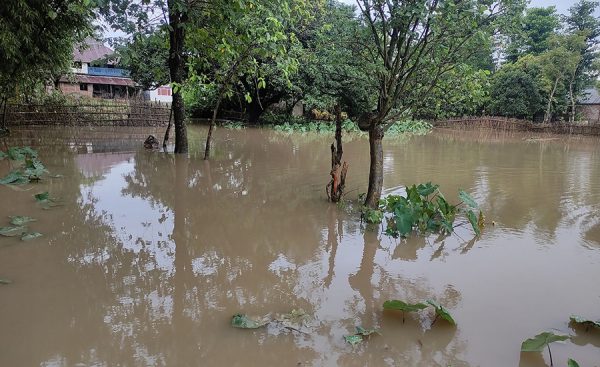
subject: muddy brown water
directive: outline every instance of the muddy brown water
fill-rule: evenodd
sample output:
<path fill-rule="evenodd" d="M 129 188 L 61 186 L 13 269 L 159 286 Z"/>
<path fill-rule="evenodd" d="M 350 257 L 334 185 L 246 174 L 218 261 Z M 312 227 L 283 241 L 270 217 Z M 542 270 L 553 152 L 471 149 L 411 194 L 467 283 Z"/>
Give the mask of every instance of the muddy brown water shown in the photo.
<path fill-rule="evenodd" d="M 447 197 L 455 199 L 459 187 L 472 193 L 481 206 L 489 223 L 479 241 L 467 229 L 459 228 L 456 235 L 440 239 L 435 236 L 398 240 L 384 236 L 378 228 L 365 230 L 351 204 L 342 209 L 326 202 L 324 187 L 328 180 L 330 136 L 286 135 L 269 130 L 217 130 L 213 160 L 202 161 L 204 127 L 190 127 L 191 154 L 189 159 L 143 149 L 140 144 L 151 130 L 123 128 L 105 129 L 15 129 L 7 145 L 33 145 L 52 173 L 64 175 L 16 190 L 0 186 L 0 226 L 8 225 L 8 215 L 28 215 L 39 219 L 29 226 L 45 236 L 26 243 L 14 238 L 0 238 L 0 277 L 14 282 L 0 287 L 0 366 L 549 366 L 548 353 L 520 353 L 520 342 L 545 330 L 572 335 L 572 340 L 551 345 L 555 366 L 565 366 L 569 357 L 586 366 L 600 366 L 600 331 L 585 331 L 567 324 L 572 313 L 600 320 L 600 145 L 598 139 L 537 137 L 525 134 L 439 130 L 425 136 L 385 141 L 385 193 L 401 193 L 405 185 L 428 181 L 439 183 Z M 279 314 L 302 308 L 313 318 L 300 332 L 272 326 L 254 331 L 231 328 L 231 315 L 242 312 L 252 315 Z M 350 164 L 347 200 L 355 200 L 366 188 L 369 156 L 365 136 L 345 137 L 344 158 Z M 454 328 L 439 320 L 432 326 L 430 312 L 402 317 L 382 313 L 382 303 L 389 298 L 416 301 L 433 298 L 447 307 L 459 325 Z M 380 328 L 380 333 L 356 348 L 344 342 L 343 336 L 352 333 L 355 325 Z M 44 191 L 61 199 L 64 205 L 43 211 L 31 195 Z M 0 160 L 0 175 L 6 174 L 10 163 Z"/>

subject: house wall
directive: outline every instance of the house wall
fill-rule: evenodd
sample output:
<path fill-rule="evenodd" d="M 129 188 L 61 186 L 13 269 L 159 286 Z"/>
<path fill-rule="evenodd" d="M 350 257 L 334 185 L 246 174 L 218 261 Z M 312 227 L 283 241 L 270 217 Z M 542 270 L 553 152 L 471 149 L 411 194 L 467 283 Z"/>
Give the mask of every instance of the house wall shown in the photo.
<path fill-rule="evenodd" d="M 600 104 L 588 104 L 586 105 L 578 105 L 576 109 L 581 116 L 582 120 L 586 121 L 590 124 L 600 124 Z"/>
<path fill-rule="evenodd" d="M 62 92 L 63 94 L 70 95 L 77 95 L 92 98 L 93 84 L 88 84 L 88 90 L 86 91 L 80 90 L 80 86 L 79 83 L 59 83 L 59 88 Z"/>
<path fill-rule="evenodd" d="M 82 67 L 80 68 L 76 68 L 72 67 L 71 69 L 73 73 L 78 74 L 88 74 L 88 68 L 89 64 L 85 62 L 82 62 Z"/>
<path fill-rule="evenodd" d="M 145 91 L 144 94 L 145 94 L 147 99 L 151 101 L 168 102 L 172 102 L 172 91 L 170 86 L 166 85 L 167 86 L 162 86 L 154 90 Z"/>

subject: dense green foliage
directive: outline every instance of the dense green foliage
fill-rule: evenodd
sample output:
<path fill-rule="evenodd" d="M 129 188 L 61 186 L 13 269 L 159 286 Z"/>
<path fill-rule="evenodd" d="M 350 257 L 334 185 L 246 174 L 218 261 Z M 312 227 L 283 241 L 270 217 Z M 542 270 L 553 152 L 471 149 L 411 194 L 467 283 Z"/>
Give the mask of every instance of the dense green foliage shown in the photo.
<path fill-rule="evenodd" d="M 455 227 L 454 223 L 458 216 L 465 217 L 465 222 L 470 224 L 475 233 L 479 236 L 484 225 L 482 212 L 476 214 L 477 204 L 467 192 L 459 191 L 460 204 L 454 205 L 450 204 L 439 190 L 439 186 L 431 183 L 407 186 L 406 196 L 398 195 L 389 195 L 382 199 L 380 205 L 380 212 L 389 214 L 387 221 L 386 234 L 396 237 L 399 236 L 406 237 L 414 231 L 423 234 L 431 233 L 452 234 Z M 383 215 L 373 214 L 373 210 L 367 213 L 374 218 L 367 218 L 368 221 L 375 222 L 382 220 Z"/>
<path fill-rule="evenodd" d="M 26 96 L 34 90 L 52 82 L 71 66 L 73 46 L 91 33 L 93 9 L 90 0 L 55 0 L 51 1 L 12 0 L 0 2 L 0 95 L 3 99 Z"/>

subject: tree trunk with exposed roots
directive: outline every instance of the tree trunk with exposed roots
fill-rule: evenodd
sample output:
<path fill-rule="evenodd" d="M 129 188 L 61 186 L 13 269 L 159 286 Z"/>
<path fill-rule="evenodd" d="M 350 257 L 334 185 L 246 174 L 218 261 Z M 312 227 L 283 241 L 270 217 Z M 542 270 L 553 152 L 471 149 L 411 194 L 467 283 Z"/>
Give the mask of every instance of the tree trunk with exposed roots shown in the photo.
<path fill-rule="evenodd" d="M 345 181 L 348 168 L 348 164 L 342 161 L 343 152 L 342 141 L 341 113 L 341 109 L 338 104 L 336 107 L 336 122 L 335 143 L 331 143 L 331 172 L 330 170 L 331 179 L 326 188 L 328 199 L 333 202 L 339 202 L 342 198 L 345 185 Z"/>

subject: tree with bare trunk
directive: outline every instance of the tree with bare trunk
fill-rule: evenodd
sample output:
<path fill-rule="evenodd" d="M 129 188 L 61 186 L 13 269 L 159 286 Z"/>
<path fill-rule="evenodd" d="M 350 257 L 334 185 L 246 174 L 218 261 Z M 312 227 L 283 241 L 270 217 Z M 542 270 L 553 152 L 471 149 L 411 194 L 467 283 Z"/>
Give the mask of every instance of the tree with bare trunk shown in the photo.
<path fill-rule="evenodd" d="M 369 182 L 365 205 L 374 209 L 378 206 L 383 186 L 383 148 L 382 141 L 387 128 L 407 114 L 419 108 L 420 103 L 431 93 L 442 76 L 455 68 L 458 62 L 477 51 L 477 38 L 492 37 L 497 22 L 502 16 L 522 11 L 525 5 L 523 0 L 500 0 L 496 1 L 482 0 L 357 0 L 365 26 L 370 30 L 371 36 L 370 49 L 373 61 L 377 66 L 375 75 L 378 85 L 378 96 L 376 108 L 362 116 L 359 122 L 360 129 L 368 131 L 370 148 L 370 163 Z"/>

